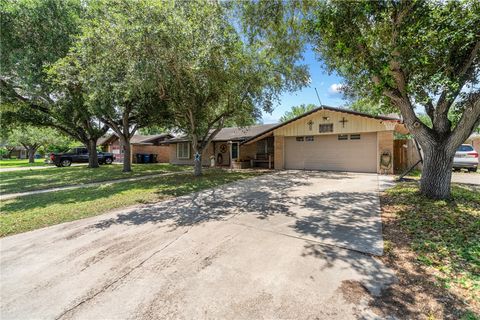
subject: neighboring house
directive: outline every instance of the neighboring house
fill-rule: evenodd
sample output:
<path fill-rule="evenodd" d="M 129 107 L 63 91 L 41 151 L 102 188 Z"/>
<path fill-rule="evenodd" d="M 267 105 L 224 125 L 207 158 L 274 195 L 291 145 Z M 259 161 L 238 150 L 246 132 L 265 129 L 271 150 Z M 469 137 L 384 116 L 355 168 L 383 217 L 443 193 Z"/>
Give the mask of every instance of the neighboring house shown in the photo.
<path fill-rule="evenodd" d="M 284 123 L 273 125 L 252 126 L 245 128 L 225 128 L 217 136 L 203 155 L 203 165 L 209 165 L 211 157 L 215 157 L 218 165 L 230 165 L 230 153 L 237 167 L 244 167 L 248 164 L 253 165 L 271 166 L 278 169 L 334 170 L 339 171 L 366 172 L 382 172 L 393 173 L 393 134 L 395 130 L 401 130 L 403 126 L 400 120 L 392 117 L 376 116 L 344 109 L 322 106 Z M 185 138 L 170 139 L 170 162 L 178 164 L 193 164 L 193 156 L 190 142 Z M 219 163 L 219 154 L 223 162 Z"/>
<path fill-rule="evenodd" d="M 166 140 L 173 138 L 174 136 L 165 132 L 164 134 L 150 135 L 134 135 L 130 141 L 131 146 L 132 162 L 136 162 L 136 154 L 152 154 L 156 155 L 157 162 L 169 162 L 169 146 L 164 144 Z M 113 134 L 108 136 L 100 138 L 96 145 L 100 146 L 105 152 L 111 152 L 116 156 L 116 161 L 122 162 L 123 160 L 124 151 L 117 135 Z"/>
<path fill-rule="evenodd" d="M 473 133 L 466 141 L 465 143 L 472 145 L 477 152 L 478 153 L 480 154 L 480 134 L 478 133 Z"/>
<path fill-rule="evenodd" d="M 394 157 L 395 161 L 394 168 L 396 173 L 404 173 L 408 169 L 409 169 L 415 165 L 415 169 L 422 170 L 423 166 L 421 162 L 419 164 L 420 155 L 416 145 L 413 138 L 407 139 L 401 139 L 395 140 L 394 145 Z M 468 137 L 464 143 L 472 145 L 477 152 L 480 153 L 480 134 L 474 133 Z M 404 127 L 402 134 L 409 134 L 408 130 Z"/>
<path fill-rule="evenodd" d="M 8 152 L 8 156 L 11 158 L 23 159 L 27 159 L 28 157 L 27 150 L 22 146 L 11 147 L 1 146 L 4 147 Z"/>

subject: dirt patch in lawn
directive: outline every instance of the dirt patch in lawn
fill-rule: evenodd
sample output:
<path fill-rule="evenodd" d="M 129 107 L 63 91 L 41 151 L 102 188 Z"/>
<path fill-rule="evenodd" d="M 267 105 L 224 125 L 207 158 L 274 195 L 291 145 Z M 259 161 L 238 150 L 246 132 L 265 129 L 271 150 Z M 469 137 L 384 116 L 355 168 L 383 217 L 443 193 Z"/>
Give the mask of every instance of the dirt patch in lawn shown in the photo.
<path fill-rule="evenodd" d="M 349 303 L 357 305 L 361 302 L 361 300 L 367 297 L 370 298 L 369 291 L 365 288 L 361 282 L 352 280 L 344 280 L 339 288 L 339 289 L 342 294 L 343 298 Z"/>
<path fill-rule="evenodd" d="M 381 196 L 383 229 L 385 255 L 380 258 L 386 266 L 394 270 L 398 281 L 382 292 L 381 296 L 371 299 L 370 304 L 380 316 L 394 316 L 400 319 L 479 319 L 480 310 L 479 293 L 478 237 L 479 233 L 480 201 L 478 189 L 461 186 L 453 186 L 454 201 L 433 201 L 419 196 L 417 183 L 401 183 Z"/>

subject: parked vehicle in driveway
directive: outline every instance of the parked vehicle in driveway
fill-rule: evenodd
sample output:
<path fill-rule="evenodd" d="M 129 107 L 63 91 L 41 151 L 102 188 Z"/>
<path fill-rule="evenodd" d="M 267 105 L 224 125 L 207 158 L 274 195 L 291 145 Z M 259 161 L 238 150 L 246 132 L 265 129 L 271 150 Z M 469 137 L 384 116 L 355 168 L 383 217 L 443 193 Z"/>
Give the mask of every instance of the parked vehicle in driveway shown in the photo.
<path fill-rule="evenodd" d="M 454 170 L 460 170 L 461 168 L 465 168 L 473 172 L 477 171 L 479 163 L 479 155 L 471 145 L 466 144 L 462 144 L 457 150 L 455 154 L 454 159 L 453 166 Z"/>
<path fill-rule="evenodd" d="M 74 163 L 87 163 L 89 160 L 89 156 L 88 149 L 84 147 L 75 147 L 64 153 L 54 153 L 50 154 L 50 161 L 58 167 L 67 167 Z M 98 152 L 98 158 L 99 164 L 112 164 L 115 159 L 114 155 L 111 153 L 102 152 Z"/>

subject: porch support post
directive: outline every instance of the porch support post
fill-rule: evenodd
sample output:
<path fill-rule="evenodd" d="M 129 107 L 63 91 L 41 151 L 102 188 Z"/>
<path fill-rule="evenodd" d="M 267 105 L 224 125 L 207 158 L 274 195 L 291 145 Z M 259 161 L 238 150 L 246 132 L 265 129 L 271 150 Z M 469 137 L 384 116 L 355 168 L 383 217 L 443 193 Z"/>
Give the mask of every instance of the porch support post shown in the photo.
<path fill-rule="evenodd" d="M 229 164 L 230 169 L 233 169 L 233 163 L 232 154 L 233 156 L 232 147 L 233 143 L 232 141 L 228 141 L 230 158 L 230 166 Z"/>

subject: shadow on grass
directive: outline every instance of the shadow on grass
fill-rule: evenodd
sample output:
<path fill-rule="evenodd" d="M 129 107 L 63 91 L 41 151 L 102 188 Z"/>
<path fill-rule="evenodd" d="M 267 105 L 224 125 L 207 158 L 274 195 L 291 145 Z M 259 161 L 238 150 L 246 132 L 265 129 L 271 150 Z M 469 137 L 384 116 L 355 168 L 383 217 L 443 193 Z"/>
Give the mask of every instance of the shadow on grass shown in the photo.
<path fill-rule="evenodd" d="M 398 282 L 383 292 L 381 296 L 371 301 L 371 305 L 382 311 L 384 315 L 393 315 L 401 319 L 435 318 L 440 319 L 479 319 L 472 314 L 480 312 L 480 301 L 478 300 L 480 268 L 478 252 L 480 229 L 480 194 L 472 189 L 454 186 L 452 190 L 454 201 L 433 201 L 420 196 L 416 183 L 405 183 L 398 186 L 382 197 L 384 237 L 388 244 L 389 249 L 381 261 L 394 270 L 398 277 Z"/>

